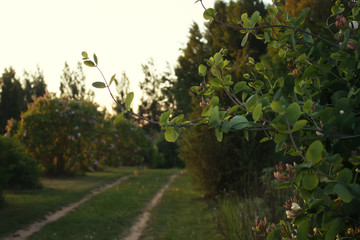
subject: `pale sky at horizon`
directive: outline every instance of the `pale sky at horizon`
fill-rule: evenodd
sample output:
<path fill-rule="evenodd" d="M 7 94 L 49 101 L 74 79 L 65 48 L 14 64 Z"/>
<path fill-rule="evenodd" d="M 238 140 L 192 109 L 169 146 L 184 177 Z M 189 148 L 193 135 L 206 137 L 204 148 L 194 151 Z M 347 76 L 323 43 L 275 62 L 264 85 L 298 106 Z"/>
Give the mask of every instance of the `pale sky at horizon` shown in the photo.
<path fill-rule="evenodd" d="M 124 71 L 127 75 L 131 83 L 131 91 L 135 92 L 134 100 L 141 98 L 138 88 L 138 82 L 144 79 L 141 66 L 152 57 L 159 72 L 163 71 L 167 61 L 173 68 L 177 63 L 177 59 L 180 54 L 180 49 L 185 47 L 192 23 L 197 22 L 202 28 L 204 21 L 202 16 L 203 10 L 200 4 L 194 4 L 196 0 L 141 0 L 135 1 L 113 0 L 64 0 L 60 1 L 40 0 L 0 0 L 1 9 L 0 20 L 2 35 L 0 46 L 0 72 L 11 66 L 15 69 L 18 77 L 23 78 L 24 71 L 35 72 L 38 65 L 44 73 L 49 92 L 58 92 L 60 81 L 60 77 L 66 60 L 72 69 L 76 70 L 77 62 L 81 61 L 81 52 L 85 50 L 91 57 L 94 52 L 98 56 L 99 64 L 107 79 L 116 73 L 119 78 Z M 87 87 L 93 89 L 96 95 L 95 102 L 109 106 L 113 103 L 108 93 L 103 89 L 99 90 L 91 87 L 92 82 L 101 80 L 100 75 L 96 70 L 84 66 Z M 204 4 L 208 7 L 213 7 L 215 0 L 203 0 Z"/>

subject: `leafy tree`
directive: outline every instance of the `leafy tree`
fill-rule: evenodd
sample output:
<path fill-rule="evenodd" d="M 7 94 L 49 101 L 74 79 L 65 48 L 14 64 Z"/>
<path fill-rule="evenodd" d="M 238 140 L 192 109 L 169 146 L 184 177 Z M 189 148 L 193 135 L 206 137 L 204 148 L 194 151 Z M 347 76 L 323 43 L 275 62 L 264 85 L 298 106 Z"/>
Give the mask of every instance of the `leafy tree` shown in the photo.
<path fill-rule="evenodd" d="M 47 87 L 46 82 L 45 82 L 43 73 L 40 69 L 39 67 L 38 67 L 35 73 L 31 73 L 27 72 L 24 73 L 25 85 L 24 89 L 25 93 L 25 103 L 29 103 L 33 102 L 35 98 L 42 96 L 46 93 L 46 89 Z"/>
<path fill-rule="evenodd" d="M 166 72 L 162 74 L 159 74 L 156 69 L 154 63 L 152 59 L 150 59 L 147 64 L 142 65 L 143 72 L 145 76 L 144 80 L 139 84 L 140 88 L 143 92 L 141 99 L 141 103 L 139 107 L 139 114 L 147 118 L 152 119 L 159 119 L 160 115 L 165 109 L 173 106 L 172 97 L 169 93 L 168 89 L 171 87 L 172 81 L 170 72 Z M 151 129 L 156 131 L 160 130 L 158 126 L 153 125 L 149 125 L 145 120 L 141 122 L 145 129 Z M 167 95 L 163 94 L 166 93 Z"/>
<path fill-rule="evenodd" d="M 30 104 L 28 110 L 21 115 L 22 120 L 19 124 L 15 137 L 25 145 L 26 150 L 42 167 L 46 174 L 55 175 L 62 175 L 72 173 L 76 171 L 82 171 L 92 169 L 95 167 L 100 166 L 105 157 L 96 155 L 99 147 L 102 147 L 102 135 L 106 136 L 103 131 L 103 127 L 104 113 L 96 111 L 98 106 L 88 101 L 69 100 L 64 98 L 57 98 L 49 94 L 47 94 L 42 97 L 37 98 L 34 102 Z M 8 132 L 12 132 L 10 128 Z"/>
<path fill-rule="evenodd" d="M 59 89 L 61 93 L 60 95 L 63 97 L 69 97 L 70 99 L 74 99 L 78 100 L 83 99 L 92 99 L 94 96 L 94 92 L 91 90 L 86 91 L 85 82 L 85 76 L 83 72 L 82 65 L 79 61 L 77 67 L 77 71 L 73 70 L 71 70 L 67 62 L 65 62 L 65 64 L 61 78 L 60 86 Z"/>
<path fill-rule="evenodd" d="M 16 77 L 15 71 L 12 67 L 8 69 L 5 69 L 0 80 L 1 91 L 0 100 L 0 132 L 2 135 L 5 131 L 5 126 L 7 125 L 7 121 L 12 118 L 20 119 L 20 113 L 27 107 L 24 100 L 25 94 L 20 82 Z"/>

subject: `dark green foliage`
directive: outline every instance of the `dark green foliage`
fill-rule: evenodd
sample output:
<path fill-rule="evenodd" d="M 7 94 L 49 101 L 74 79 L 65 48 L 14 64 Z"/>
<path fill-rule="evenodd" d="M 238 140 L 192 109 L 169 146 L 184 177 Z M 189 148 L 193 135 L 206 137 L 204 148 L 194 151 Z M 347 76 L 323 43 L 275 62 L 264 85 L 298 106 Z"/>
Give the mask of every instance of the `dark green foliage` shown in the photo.
<path fill-rule="evenodd" d="M 0 134 L 4 133 L 7 122 L 10 118 L 20 119 L 20 113 L 26 108 L 26 104 L 24 101 L 24 91 L 22 88 L 20 81 L 16 78 L 14 69 L 10 68 L 5 70 L 0 79 L 1 92 L 0 101 Z"/>
<path fill-rule="evenodd" d="M 133 123 L 129 119 L 124 119 L 119 121 L 113 126 L 111 128 L 106 141 L 109 148 L 108 152 L 109 156 L 104 160 L 106 165 L 118 167 L 119 166 L 143 166 L 148 164 L 151 162 L 152 154 L 152 145 L 149 137 L 142 128 Z"/>
<path fill-rule="evenodd" d="M 212 196 L 226 192 L 235 192 L 242 194 L 256 190 L 260 185 L 260 178 L 262 169 L 266 167 L 272 166 L 282 157 L 276 154 L 273 149 L 274 145 L 270 143 L 258 144 L 263 135 L 260 131 L 255 137 L 255 132 L 250 132 L 250 141 L 246 141 L 242 132 L 231 132 L 225 135 L 222 142 L 218 142 L 212 130 L 205 126 L 199 126 L 184 130 L 184 132 L 179 142 L 180 148 L 180 157 L 185 163 L 194 184 L 198 186 L 208 194 Z M 197 116 L 201 112 L 201 108 L 195 106 L 191 117 Z"/>
<path fill-rule="evenodd" d="M 178 145 L 175 143 L 168 142 L 166 141 L 163 133 L 154 141 L 154 146 L 152 162 L 149 165 L 149 167 L 154 168 L 169 168 L 178 167 L 183 168 L 185 164 L 179 157 L 178 154 Z"/>
<path fill-rule="evenodd" d="M 12 118 L 16 120 L 20 120 L 20 113 L 26 110 L 27 104 L 33 102 L 34 98 L 45 95 L 46 89 L 46 84 L 42 73 L 38 67 L 36 74 L 30 74 L 25 71 L 24 78 L 24 87 L 22 87 L 20 80 L 16 76 L 15 70 L 10 67 L 9 69 L 5 69 L 0 80 L 1 91 L 0 100 L 0 134 L 5 132 L 5 126 L 7 125 L 7 121 Z"/>
<path fill-rule="evenodd" d="M 34 73 L 25 72 L 24 76 L 25 78 L 25 85 L 24 89 L 25 93 L 25 103 L 29 103 L 33 102 L 35 98 L 42 96 L 46 93 L 46 90 L 47 86 L 45 82 L 43 72 L 38 68 L 37 67 L 37 71 Z"/>
<path fill-rule="evenodd" d="M 15 140 L 9 137 L 0 136 L 0 206 L 2 202 L 2 191 L 7 188 L 33 188 L 41 186 L 39 180 L 40 170 L 35 160 L 26 154 L 24 148 Z"/>
<path fill-rule="evenodd" d="M 174 84 L 174 96 L 176 103 L 176 110 L 175 108 L 177 114 L 189 114 L 191 111 L 191 97 L 189 94 L 191 86 L 199 85 L 204 79 L 198 74 L 198 65 L 203 62 L 204 58 L 208 57 L 209 51 L 204 43 L 203 35 L 200 31 L 199 27 L 195 22 L 189 32 L 190 34 L 187 45 L 185 49 L 183 49 L 183 53 L 178 59 L 178 65 L 175 69 L 177 80 Z"/>
<path fill-rule="evenodd" d="M 274 154 L 272 149 L 273 145 L 266 144 L 260 144 L 256 143 L 263 137 L 260 133 L 248 142 L 244 138 L 243 133 L 230 133 L 226 134 L 222 143 L 218 143 L 212 129 L 208 130 L 205 126 L 186 129 L 180 141 L 180 157 L 185 162 L 193 181 L 209 194 L 214 195 L 226 191 L 235 191 L 242 193 L 253 190 L 245 186 L 258 186 L 257 182 L 262 169 L 275 163 Z M 201 33 L 198 26 L 194 24 L 190 30 L 190 36 L 186 47 L 183 51 L 183 55 L 178 58 L 179 65 L 175 72 L 178 78 L 174 86 L 177 106 L 177 111 L 190 115 L 190 119 L 200 118 L 201 110 L 199 104 L 206 104 L 209 99 L 202 99 L 192 98 L 188 91 L 193 86 L 199 86 L 205 79 L 197 73 L 199 64 L 206 64 L 204 59 L 223 48 L 229 49 L 229 56 L 227 56 L 231 61 L 232 70 L 231 74 L 234 82 L 243 81 L 243 75 L 247 69 L 246 61 L 250 55 L 258 59 L 265 51 L 265 45 L 254 37 L 250 35 L 249 40 L 250 44 L 244 48 L 240 46 L 243 35 L 239 31 L 227 28 L 215 22 L 207 23 L 205 34 Z M 215 3 L 216 18 L 233 25 L 233 18 L 240 19 L 242 13 L 247 12 L 251 14 L 256 10 L 265 13 L 264 6 L 261 1 L 251 1 L 247 0 L 227 3 L 219 2 Z M 219 99 L 224 103 L 229 103 L 228 97 L 223 93 Z"/>

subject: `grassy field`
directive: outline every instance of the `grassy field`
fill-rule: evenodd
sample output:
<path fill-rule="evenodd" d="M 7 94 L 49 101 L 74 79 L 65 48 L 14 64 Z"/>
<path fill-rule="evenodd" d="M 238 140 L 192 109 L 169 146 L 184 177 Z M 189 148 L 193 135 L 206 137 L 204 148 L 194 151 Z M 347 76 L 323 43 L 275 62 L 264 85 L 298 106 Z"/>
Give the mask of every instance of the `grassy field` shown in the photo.
<path fill-rule="evenodd" d="M 148 226 L 141 238 L 143 240 L 163 240 L 167 239 L 186 240 L 216 240 L 225 239 L 217 232 L 214 215 L 216 204 L 211 200 L 202 199 L 202 194 L 191 186 L 189 178 L 187 174 L 183 173 L 175 179 L 173 183 L 164 194 L 159 204 L 152 211 Z"/>
<path fill-rule="evenodd" d="M 40 218 L 50 211 L 54 211 L 69 203 L 79 200 L 91 190 L 102 184 L 109 182 L 117 178 L 133 173 L 134 168 L 107 168 L 101 172 L 88 173 L 84 176 L 80 176 L 69 178 L 42 178 L 41 181 L 44 187 L 41 189 L 17 191 L 9 191 L 5 192 L 5 198 L 6 204 L 4 208 L 0 209 L 0 237 L 11 233 Z"/>
<path fill-rule="evenodd" d="M 105 183 L 110 182 L 122 176 L 131 175 L 129 179 L 95 196 L 58 221 L 46 225 L 39 231 L 31 236 L 29 240 L 95 239 L 99 240 L 112 239 L 123 239 L 129 232 L 134 222 L 154 196 L 168 181 L 170 176 L 180 170 L 158 170 L 142 169 L 137 177 L 133 175 L 134 168 L 108 168 L 103 172 L 90 173 L 85 176 L 69 178 L 42 178 L 44 188 L 35 190 L 6 192 L 7 207 L 0 209 L 0 238 L 13 232 L 39 219 L 50 211 L 55 211 L 67 204 L 77 201 L 94 189 Z M 212 199 L 204 199 L 201 192 L 192 187 L 188 174 L 181 170 L 179 175 L 165 192 L 158 205 L 153 209 L 146 229 L 140 239 L 145 240 L 163 240 L 167 239 L 186 240 L 218 240 L 225 239 L 225 235 L 230 239 L 255 239 L 250 229 L 254 222 L 255 216 L 274 215 L 265 200 L 253 198 L 245 199 L 230 198 L 220 199 L 216 202 Z"/>
<path fill-rule="evenodd" d="M 128 180 L 92 198 L 83 204 L 73 212 L 53 223 L 48 224 L 41 230 L 28 239 L 40 240 L 45 239 L 59 240 L 68 239 L 95 239 L 99 240 L 106 239 L 113 239 L 127 234 L 131 227 L 137 216 L 141 214 L 145 206 L 152 198 L 160 188 L 164 186 L 169 179 L 170 176 L 176 172 L 176 170 L 143 170 L 137 177 L 133 176 Z"/>

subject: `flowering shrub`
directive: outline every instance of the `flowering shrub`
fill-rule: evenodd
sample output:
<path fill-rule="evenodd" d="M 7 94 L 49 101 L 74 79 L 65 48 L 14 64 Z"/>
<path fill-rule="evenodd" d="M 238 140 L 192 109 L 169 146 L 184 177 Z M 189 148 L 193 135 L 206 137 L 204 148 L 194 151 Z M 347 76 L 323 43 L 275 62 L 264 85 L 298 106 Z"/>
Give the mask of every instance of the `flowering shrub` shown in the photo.
<path fill-rule="evenodd" d="M 66 174 L 78 170 L 87 170 L 96 166 L 101 166 L 101 162 L 104 160 L 104 156 L 97 156 L 99 146 L 99 141 L 102 141 L 101 132 L 103 124 L 104 114 L 97 110 L 98 106 L 90 102 L 84 101 L 69 100 L 65 98 L 57 98 L 47 93 L 44 97 L 40 97 L 28 106 L 28 110 L 21 115 L 21 120 L 18 124 L 18 129 L 15 135 L 25 146 L 28 153 L 37 160 L 47 174 Z M 8 133 L 12 129 L 8 126 Z"/>

